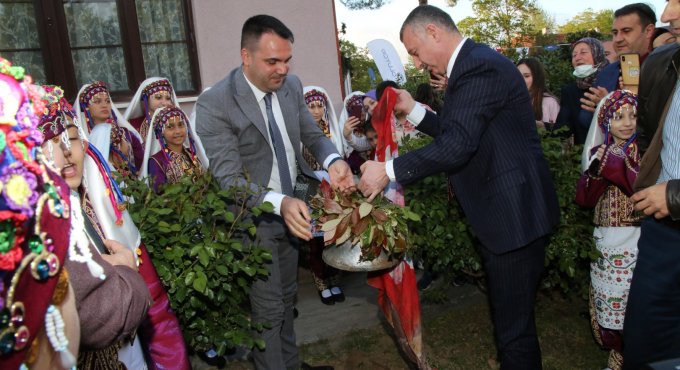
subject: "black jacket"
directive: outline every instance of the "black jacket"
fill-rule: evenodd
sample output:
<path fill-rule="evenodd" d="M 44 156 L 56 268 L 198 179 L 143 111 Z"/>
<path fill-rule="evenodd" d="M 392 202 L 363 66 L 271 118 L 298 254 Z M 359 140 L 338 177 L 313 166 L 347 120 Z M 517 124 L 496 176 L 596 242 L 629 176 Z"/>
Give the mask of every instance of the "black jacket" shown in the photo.
<path fill-rule="evenodd" d="M 638 122 L 637 127 L 639 148 L 643 153 L 648 149 L 662 118 L 666 104 L 672 97 L 679 74 L 678 69 L 680 65 L 680 45 L 674 44 L 661 47 L 656 50 L 649 56 L 643 65 L 641 73 L 638 100 Z M 668 206 L 672 220 L 680 220 L 680 179 L 675 179 L 668 182 L 666 193 Z"/>

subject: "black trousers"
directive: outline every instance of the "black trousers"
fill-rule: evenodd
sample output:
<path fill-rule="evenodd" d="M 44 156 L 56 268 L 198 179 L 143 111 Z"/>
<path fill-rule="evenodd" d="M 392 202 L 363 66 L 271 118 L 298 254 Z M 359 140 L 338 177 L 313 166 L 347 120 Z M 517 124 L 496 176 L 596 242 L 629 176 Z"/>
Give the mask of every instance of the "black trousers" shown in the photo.
<path fill-rule="evenodd" d="M 653 218 L 643 220 L 641 234 L 638 244 L 638 257 L 631 285 L 624 323 L 624 369 L 637 370 L 651 362 L 680 357 L 680 229 L 672 227 L 665 221 L 659 221 Z"/>
<path fill-rule="evenodd" d="M 483 258 L 496 343 L 502 370 L 542 370 L 541 354 L 536 330 L 534 309 L 536 293 L 544 268 L 546 235 L 519 249 L 501 254 L 495 254 L 484 247 L 480 247 L 480 253 Z"/>

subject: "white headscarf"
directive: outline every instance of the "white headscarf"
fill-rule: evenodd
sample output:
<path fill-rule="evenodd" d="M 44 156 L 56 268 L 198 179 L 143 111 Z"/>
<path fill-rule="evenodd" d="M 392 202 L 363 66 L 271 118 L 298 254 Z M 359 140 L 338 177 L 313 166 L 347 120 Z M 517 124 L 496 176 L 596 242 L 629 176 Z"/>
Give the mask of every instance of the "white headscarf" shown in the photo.
<path fill-rule="evenodd" d="M 306 86 L 303 91 L 305 95 L 312 90 L 316 90 L 322 93 L 325 98 L 325 103 L 326 115 L 328 122 L 329 130 L 331 134 L 331 141 L 334 143 L 339 154 L 344 158 L 346 153 L 345 148 L 348 145 L 343 135 L 343 127 L 338 124 L 334 107 L 326 90 L 318 86 Z"/>
<path fill-rule="evenodd" d="M 107 124 L 94 125 L 94 127 L 91 131 L 87 123 L 86 113 L 81 106 L 80 101 L 81 96 L 91 84 L 87 84 L 82 86 L 75 100 L 74 109 L 78 118 L 83 126 L 88 140 L 91 145 L 95 145 L 96 147 L 108 162 L 110 147 L 110 140 L 111 126 Z M 111 101 L 111 113 L 116 119 L 118 125 L 129 130 L 141 143 L 141 137 L 135 128 L 129 124 L 127 120 L 120 114 L 113 101 Z"/>
<path fill-rule="evenodd" d="M 338 119 L 338 123 L 342 134 L 345 123 L 349 119 L 349 114 L 346 107 L 349 100 L 353 97 L 357 95 L 361 95 L 362 96 L 366 94 L 361 91 L 354 91 L 346 96 L 343 102 L 341 113 Z M 344 147 L 344 152 L 346 156 L 350 154 L 354 151 L 353 147 L 345 140 L 343 134 L 343 138 L 345 149 Z"/>
<path fill-rule="evenodd" d="M 162 108 L 155 111 L 151 121 L 150 126 L 145 143 L 145 148 L 143 161 L 139 176 L 139 179 L 145 179 L 149 176 L 148 171 L 148 163 L 150 158 L 162 150 L 160 140 L 155 135 L 154 123 L 161 112 L 167 108 Z M 182 144 L 186 148 L 191 148 L 190 138 L 194 141 L 194 145 L 196 150 L 196 155 L 203 169 L 208 169 L 208 161 L 203 149 L 199 148 L 199 144 L 196 140 L 197 136 L 193 128 L 185 114 L 182 111 L 187 131 L 187 136 Z M 173 107 L 179 110 L 182 110 L 178 107 Z"/>
<path fill-rule="evenodd" d="M 590 166 L 595 157 L 590 155 L 593 148 L 598 147 L 604 143 L 605 137 L 598 123 L 598 115 L 603 105 L 614 92 L 611 92 L 601 99 L 597 106 L 592 118 L 588 133 L 583 146 L 581 165 L 581 173 L 585 172 Z"/>
<path fill-rule="evenodd" d="M 145 80 L 141 83 L 126 110 L 125 109 L 124 118 L 129 121 L 129 120 L 145 116 L 144 106 L 142 100 L 142 93 L 147 86 L 155 82 L 163 80 L 167 80 L 170 85 L 168 78 L 158 77 L 150 77 Z M 175 93 L 174 87 L 173 86 L 171 96 L 173 104 L 177 106 L 178 102 L 177 97 Z"/>

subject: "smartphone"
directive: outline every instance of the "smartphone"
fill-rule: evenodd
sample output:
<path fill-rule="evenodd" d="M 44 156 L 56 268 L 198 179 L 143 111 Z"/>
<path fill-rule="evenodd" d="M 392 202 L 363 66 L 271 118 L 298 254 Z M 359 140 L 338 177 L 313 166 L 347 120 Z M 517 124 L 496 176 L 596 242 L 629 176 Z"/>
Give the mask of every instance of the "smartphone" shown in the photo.
<path fill-rule="evenodd" d="M 628 89 L 637 94 L 639 82 L 640 68 L 640 59 L 638 54 L 634 53 L 628 53 L 619 55 L 621 67 L 621 73 L 623 84 L 624 89 Z"/>
<path fill-rule="evenodd" d="M 355 105 L 350 108 L 349 113 L 350 117 L 355 117 L 360 120 L 362 119 L 363 107 L 364 106 L 359 105 Z"/>

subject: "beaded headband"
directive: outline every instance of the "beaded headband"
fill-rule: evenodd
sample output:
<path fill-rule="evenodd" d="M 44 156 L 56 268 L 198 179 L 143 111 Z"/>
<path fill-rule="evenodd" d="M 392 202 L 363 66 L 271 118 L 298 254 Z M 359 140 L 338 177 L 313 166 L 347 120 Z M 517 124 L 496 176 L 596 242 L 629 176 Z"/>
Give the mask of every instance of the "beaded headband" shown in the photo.
<path fill-rule="evenodd" d="M 183 120 L 186 126 L 188 123 L 187 117 L 181 109 L 176 107 L 164 107 L 160 112 L 155 115 L 153 122 L 153 128 L 157 138 L 161 138 L 163 132 L 168 123 L 174 122 L 178 122 L 178 120 Z"/>
<path fill-rule="evenodd" d="M 615 114 L 623 105 L 632 105 L 635 111 L 637 108 L 637 96 L 630 91 L 626 90 L 616 90 L 605 100 L 600 109 L 598 115 L 598 124 L 603 131 L 606 131 L 608 125 Z"/>
<path fill-rule="evenodd" d="M 70 117 L 75 124 L 76 116 L 70 103 L 64 98 L 62 89 L 57 86 L 43 86 L 45 93 L 42 97 L 45 107 L 43 111 L 38 129 L 43 133 L 45 142 L 59 135 L 65 131 L 68 124 L 66 117 Z"/>
<path fill-rule="evenodd" d="M 90 101 L 97 95 L 105 93 L 109 96 L 109 91 L 107 86 L 105 82 L 99 81 L 95 81 L 86 87 L 80 96 L 80 102 L 82 107 L 85 108 L 89 105 Z"/>
<path fill-rule="evenodd" d="M 363 109 L 363 103 L 364 95 L 362 95 L 356 94 L 358 95 L 354 95 L 347 101 L 346 106 L 347 111 L 349 112 L 351 111 L 351 107 L 356 106 L 361 106 Z"/>
<path fill-rule="evenodd" d="M 327 101 L 326 95 L 322 92 L 318 90 L 314 89 L 311 90 L 304 94 L 305 104 L 309 104 L 312 102 L 321 102 L 325 107 L 326 103 L 326 99 Z"/>
<path fill-rule="evenodd" d="M 162 79 L 149 84 L 142 90 L 142 95 L 148 98 L 149 97 L 158 92 L 166 92 L 172 96 L 173 90 L 172 86 L 167 79 Z"/>

